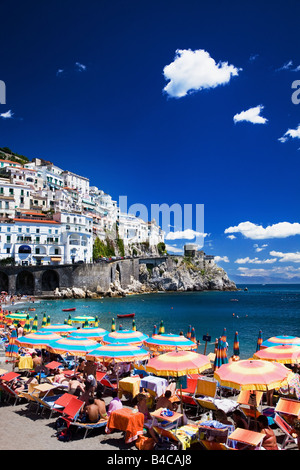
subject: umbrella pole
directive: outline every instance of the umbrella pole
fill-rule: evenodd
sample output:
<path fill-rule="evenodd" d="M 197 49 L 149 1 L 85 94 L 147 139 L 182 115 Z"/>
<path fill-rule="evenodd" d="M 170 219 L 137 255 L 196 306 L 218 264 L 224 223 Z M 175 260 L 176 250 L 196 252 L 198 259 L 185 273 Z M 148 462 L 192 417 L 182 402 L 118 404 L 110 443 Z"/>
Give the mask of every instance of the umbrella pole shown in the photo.
<path fill-rule="evenodd" d="M 180 390 L 181 404 L 180 403 L 181 409 L 181 414 L 183 414 L 183 407 L 182 392 L 182 385 L 180 382 Z"/>

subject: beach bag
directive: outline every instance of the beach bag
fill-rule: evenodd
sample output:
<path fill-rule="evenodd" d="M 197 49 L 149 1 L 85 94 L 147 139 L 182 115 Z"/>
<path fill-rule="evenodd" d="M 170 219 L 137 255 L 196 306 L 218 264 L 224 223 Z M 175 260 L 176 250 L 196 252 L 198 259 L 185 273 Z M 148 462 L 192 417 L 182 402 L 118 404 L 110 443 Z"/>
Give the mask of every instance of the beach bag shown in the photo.
<path fill-rule="evenodd" d="M 69 429 L 70 428 L 67 428 L 59 432 L 57 437 L 59 441 L 67 442 L 71 440 L 71 433 Z"/>
<path fill-rule="evenodd" d="M 56 421 L 54 426 L 56 430 L 56 431 L 60 432 L 68 428 L 68 423 L 64 418 L 60 417 L 59 417 Z"/>
<path fill-rule="evenodd" d="M 139 436 L 135 444 L 138 449 L 141 450 L 153 450 L 154 448 L 155 442 L 153 438 L 151 438 L 144 436 Z"/>

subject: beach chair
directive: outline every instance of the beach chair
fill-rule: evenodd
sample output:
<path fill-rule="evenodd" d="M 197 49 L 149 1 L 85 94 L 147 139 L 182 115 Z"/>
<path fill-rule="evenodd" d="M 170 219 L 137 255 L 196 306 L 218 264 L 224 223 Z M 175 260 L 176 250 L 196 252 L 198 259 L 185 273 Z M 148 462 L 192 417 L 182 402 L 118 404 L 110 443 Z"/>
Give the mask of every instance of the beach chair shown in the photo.
<path fill-rule="evenodd" d="M 23 397 L 21 393 L 18 393 L 11 389 L 8 383 L 4 382 L 0 382 L 0 389 L 3 393 L 6 398 L 4 401 L 8 402 L 9 400 L 13 399 L 14 401 L 13 405 L 15 406 Z"/>
<path fill-rule="evenodd" d="M 262 442 L 264 438 L 264 434 L 257 432 L 240 428 L 236 428 L 228 437 L 228 441 L 227 441 L 229 444 L 229 441 L 233 441 L 242 445 L 245 449 L 260 450 L 262 449 Z"/>
<path fill-rule="evenodd" d="M 104 389 L 104 392 L 110 392 L 114 391 L 118 389 L 118 387 L 117 383 L 111 382 L 108 377 L 107 375 L 104 375 L 98 382 L 103 385 Z"/>
<path fill-rule="evenodd" d="M 54 394 L 54 389 L 56 392 L 59 387 L 46 383 L 36 385 L 34 389 L 31 394 L 31 397 L 35 400 L 38 405 L 37 410 L 37 414 L 40 410 L 42 415 L 45 410 L 49 410 L 50 414 L 49 418 L 51 418 L 54 411 L 58 410 L 60 407 L 56 405 L 56 401 L 62 394 Z"/>
<path fill-rule="evenodd" d="M 300 418 L 300 401 L 294 399 L 284 398 L 280 398 L 276 405 L 275 409 L 275 413 L 282 414 L 288 417 L 296 418 Z"/>
<path fill-rule="evenodd" d="M 79 415 L 81 410 L 85 403 L 77 398 L 73 396 L 65 407 L 62 412 L 63 416 L 70 422 L 72 422 L 76 421 Z"/>
<path fill-rule="evenodd" d="M 257 391 L 251 392 L 250 390 L 240 391 L 239 397 L 238 395 L 237 400 L 238 404 L 244 406 L 239 406 L 239 409 L 243 412 L 247 419 L 249 426 L 252 419 L 253 420 L 256 421 L 257 419 L 262 413 L 257 409 L 261 403 L 263 395 L 263 391 Z"/>
<path fill-rule="evenodd" d="M 75 421 L 70 422 L 70 425 L 77 428 L 77 430 L 80 429 L 84 430 L 84 434 L 83 439 L 85 439 L 87 437 L 88 433 L 96 429 L 99 429 L 107 426 L 108 419 L 101 418 L 98 422 L 94 423 L 87 423 Z"/>
<path fill-rule="evenodd" d="M 201 411 L 217 411 L 217 407 L 214 402 L 216 397 L 217 389 L 217 381 L 208 380 L 201 378 L 197 380 L 196 396 L 196 400 L 199 406 Z"/>
<path fill-rule="evenodd" d="M 190 411 L 188 410 L 195 411 L 196 411 L 196 417 L 198 417 L 200 408 L 200 406 L 195 397 L 196 392 L 197 388 L 197 384 L 198 378 L 191 378 L 187 377 L 187 387 L 183 389 L 178 389 L 176 390 L 176 394 L 179 399 L 183 404 L 183 408 L 185 412 Z"/>
<path fill-rule="evenodd" d="M 275 423 L 280 429 L 284 435 L 283 442 L 282 440 L 281 446 L 281 450 L 284 450 L 289 443 L 294 443 L 297 447 L 297 438 L 293 437 L 292 433 L 293 431 L 291 426 L 277 413 L 275 413 L 274 421 Z"/>

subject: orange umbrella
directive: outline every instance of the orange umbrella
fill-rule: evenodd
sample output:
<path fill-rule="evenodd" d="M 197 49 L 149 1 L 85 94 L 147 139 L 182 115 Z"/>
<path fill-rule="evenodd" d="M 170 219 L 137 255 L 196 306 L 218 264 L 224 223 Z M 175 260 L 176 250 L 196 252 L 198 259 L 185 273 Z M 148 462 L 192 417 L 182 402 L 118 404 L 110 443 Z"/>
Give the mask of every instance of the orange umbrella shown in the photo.
<path fill-rule="evenodd" d="M 268 347 L 258 351 L 253 355 L 254 359 L 258 359 L 286 364 L 296 364 L 300 362 L 300 346 L 296 346 L 285 344 L 287 345 L 281 345 Z"/>
<path fill-rule="evenodd" d="M 214 372 L 214 378 L 223 386 L 234 388 L 238 390 L 255 390 L 266 391 L 281 387 L 286 381 L 291 372 L 289 369 L 282 364 L 278 363 L 260 360 L 240 360 L 240 361 L 224 364 Z"/>
<path fill-rule="evenodd" d="M 162 351 L 166 352 L 169 351 L 173 351 L 177 348 L 179 350 L 189 350 L 198 348 L 196 343 L 192 340 L 187 338 L 182 335 L 168 334 L 157 334 L 159 335 L 154 335 L 150 338 L 146 339 L 144 342 L 144 346 L 145 346 L 152 351 Z"/>
<path fill-rule="evenodd" d="M 198 374 L 205 370 L 211 369 L 211 364 L 208 357 L 191 351 L 180 351 L 176 350 L 158 356 L 149 360 L 146 366 L 146 370 L 157 375 L 181 377 L 179 376 L 185 376 L 189 374 Z"/>

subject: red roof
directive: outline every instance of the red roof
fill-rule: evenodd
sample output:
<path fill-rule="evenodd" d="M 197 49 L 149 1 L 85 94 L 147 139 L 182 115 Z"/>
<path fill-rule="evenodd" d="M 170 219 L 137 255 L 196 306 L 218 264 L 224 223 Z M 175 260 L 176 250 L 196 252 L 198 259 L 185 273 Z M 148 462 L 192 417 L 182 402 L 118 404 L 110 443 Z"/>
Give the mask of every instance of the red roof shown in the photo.
<path fill-rule="evenodd" d="M 14 218 L 13 220 L 16 222 L 20 222 L 37 223 L 54 224 L 60 225 L 60 223 L 52 220 L 47 220 L 26 218 Z"/>

